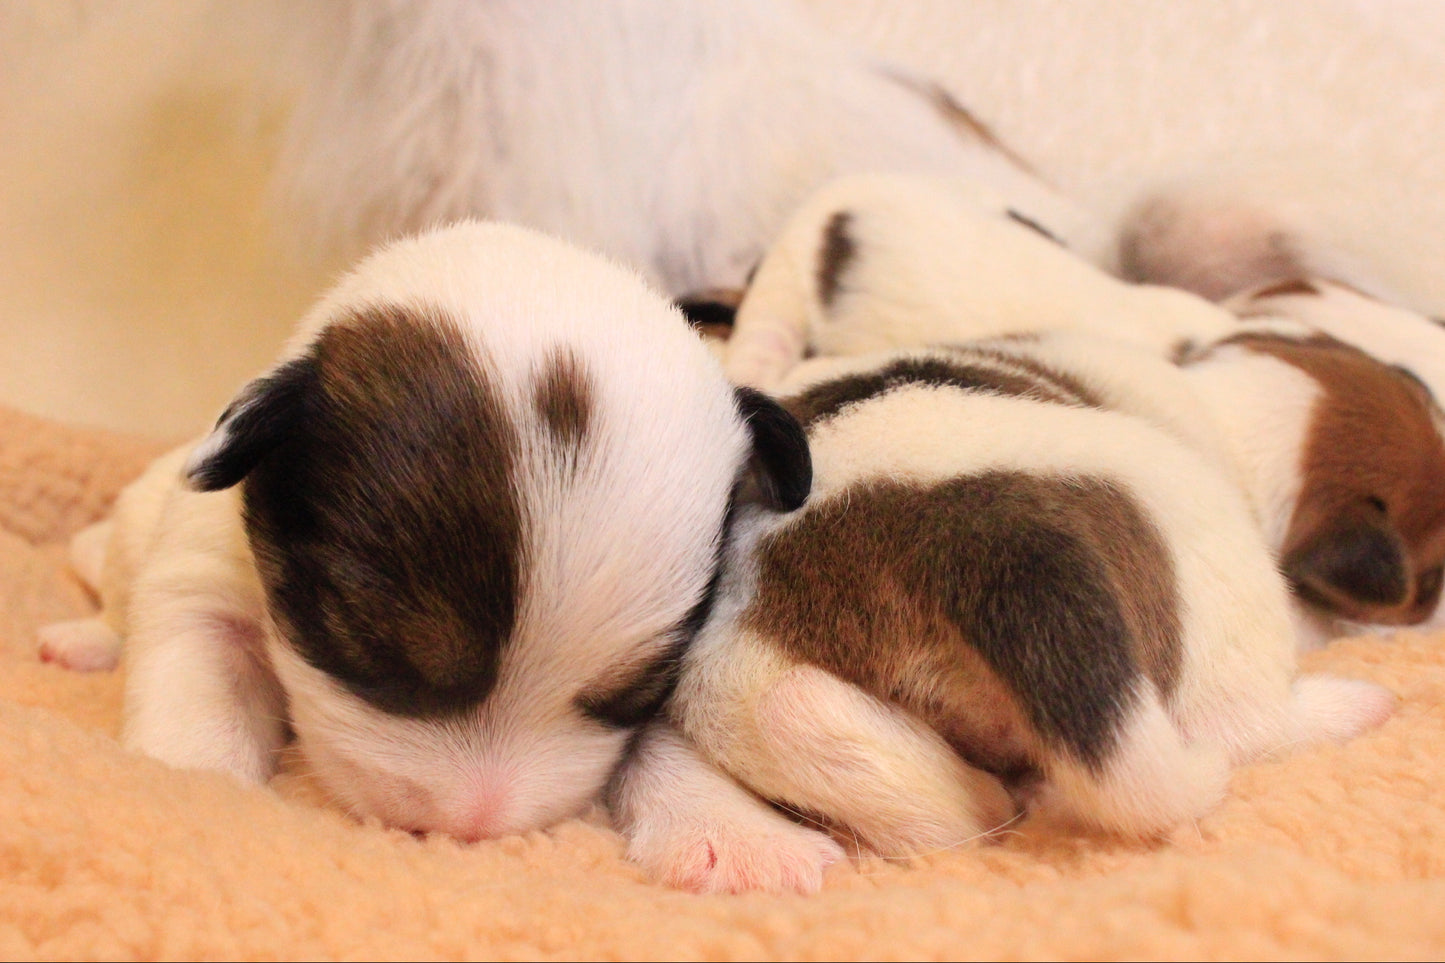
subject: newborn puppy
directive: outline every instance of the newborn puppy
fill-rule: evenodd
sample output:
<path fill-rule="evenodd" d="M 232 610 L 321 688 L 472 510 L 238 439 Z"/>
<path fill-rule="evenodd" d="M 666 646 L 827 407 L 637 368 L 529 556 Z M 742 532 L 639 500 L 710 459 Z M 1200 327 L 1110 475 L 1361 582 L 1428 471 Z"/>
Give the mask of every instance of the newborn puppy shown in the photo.
<path fill-rule="evenodd" d="M 124 743 L 174 766 L 219 769 L 253 781 L 271 776 L 289 730 L 322 783 L 352 812 L 409 830 L 445 832 L 466 840 L 526 831 L 577 813 L 596 798 L 638 728 L 666 697 L 678 656 L 705 610 L 735 485 L 752 470 L 744 495 L 793 508 L 806 497 L 810 469 L 800 431 L 773 401 L 727 385 L 715 360 L 670 304 L 628 271 L 528 229 L 470 222 L 389 245 L 366 259 L 311 310 L 275 367 L 243 389 L 206 439 L 160 462 L 123 503 L 159 505 L 145 551 L 120 598 L 127 673 Z"/>
<path fill-rule="evenodd" d="M 889 856 L 923 853 L 986 835 L 1014 819 L 1016 792 L 1037 808 L 1107 832 L 1142 838 L 1162 835 L 1208 811 L 1224 794 L 1229 768 L 1283 748 L 1353 736 L 1388 717 L 1394 697 L 1371 683 L 1296 674 L 1287 589 L 1239 491 L 1206 458 L 1143 419 L 1108 410 L 1085 385 L 1017 342 L 824 361 L 806 364 L 784 388 L 783 402 L 807 427 L 816 473 L 806 507 L 789 515 L 743 512 L 733 532 L 713 612 L 687 653 L 668 717 L 699 753 L 756 794 Z M 635 854 L 662 876 L 702 888 L 783 888 L 816 878 L 833 854 L 814 842 L 808 875 L 809 839 L 733 830 L 765 819 L 727 784 L 701 770 L 674 731 L 653 729 L 620 789 Z M 719 785 L 689 814 L 665 806 L 667 784 L 695 799 L 708 779 Z"/>
<path fill-rule="evenodd" d="M 740 305 L 727 349 L 727 371 L 735 382 L 769 389 L 800 359 L 813 355 L 842 355 L 1040 330 L 1073 330 L 1127 340 L 1165 353 L 1181 340 L 1217 337 L 1233 327 L 1230 315 L 1195 295 L 1169 288 L 1125 285 L 1062 245 L 1048 228 L 988 189 L 962 179 L 882 173 L 839 178 L 815 192 L 794 214 L 759 266 Z"/>
<path fill-rule="evenodd" d="M 1366 624 L 1397 626 L 1423 623 L 1437 609 L 1445 560 L 1445 444 L 1441 410 L 1427 387 L 1415 376 L 1317 330 L 1288 321 L 1243 322 L 1236 334 L 1185 351 L 1179 360 L 1196 395 L 1221 430 L 1241 480 L 1251 494 L 1267 537 L 1302 607 L 1301 640 L 1315 645 Z"/>
<path fill-rule="evenodd" d="M 1300 600 L 1301 641 L 1311 645 L 1344 632 L 1353 622 L 1411 624 L 1432 612 L 1445 544 L 1445 474 L 1437 408 L 1422 386 L 1375 358 L 1326 337 L 1310 337 L 1297 326 L 1252 326 L 1252 339 L 1230 342 L 1242 329 L 1233 313 L 1186 292 L 1124 283 L 1068 253 L 976 188 L 947 180 L 891 175 L 841 179 L 814 195 L 765 259 L 739 309 L 735 333 L 727 346 L 727 370 L 736 380 L 768 387 L 806 355 L 850 355 L 883 347 L 959 342 L 991 334 L 1039 331 L 1077 333 L 1072 340 L 1051 336 L 1035 348 L 1108 394 L 1110 407 L 1149 418 L 1217 460 L 1245 490 Z M 1188 354 L 1183 385 L 1160 357 Z M 1136 346 L 1134 355 L 1097 345 L 1105 338 Z M 1418 335 L 1445 336 L 1422 322 Z"/>

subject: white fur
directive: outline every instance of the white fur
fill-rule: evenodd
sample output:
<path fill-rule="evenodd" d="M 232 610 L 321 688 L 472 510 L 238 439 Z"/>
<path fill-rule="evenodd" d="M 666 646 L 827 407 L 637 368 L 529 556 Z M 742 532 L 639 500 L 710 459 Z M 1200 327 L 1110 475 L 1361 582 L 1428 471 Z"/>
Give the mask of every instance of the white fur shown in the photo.
<path fill-rule="evenodd" d="M 716 287 L 737 287 L 805 194 L 840 174 L 877 169 L 950 173 L 993 185 L 1062 234 L 1087 224 L 1070 202 L 998 151 L 955 130 L 926 100 L 888 75 L 899 69 L 829 33 L 787 0 L 615 0 L 601 5 L 590 0 L 394 0 L 352 4 L 341 26 L 341 56 L 301 101 L 281 165 L 288 189 L 321 230 L 349 244 L 463 215 L 486 214 L 535 226 L 627 261 L 675 295 Z"/>
<path fill-rule="evenodd" d="M 807 353 L 846 354 L 1043 330 L 1073 330 L 1130 341 L 1163 353 L 1184 338 L 1214 338 L 1234 327 L 1232 316 L 1198 297 L 1172 288 L 1127 286 L 1067 249 L 1008 217 L 1009 202 L 998 194 L 963 179 L 896 174 L 841 177 L 813 193 L 788 222 L 760 266 L 740 307 L 727 354 L 728 375 L 737 382 L 771 389 Z M 818 265 L 829 223 L 844 213 L 853 249 L 834 299 L 826 305 L 818 287 Z"/>
<path fill-rule="evenodd" d="M 1225 345 L 1208 352 L 1201 360 L 1188 364 L 1182 370 L 1206 416 L 1222 429 L 1230 459 L 1253 505 L 1268 544 L 1276 551 L 1284 545 L 1302 482 L 1303 446 L 1308 437 L 1309 422 L 1321 393 L 1320 385 L 1293 365 L 1240 346 Z"/>
<path fill-rule="evenodd" d="M 585 719 L 573 700 L 588 685 L 654 658 L 711 575 L 726 504 L 749 447 L 731 390 L 710 353 L 667 302 L 626 269 L 529 230 L 498 224 L 466 223 L 384 247 L 343 278 L 303 320 L 281 359 L 294 358 L 348 310 L 376 303 L 439 308 L 462 325 L 474 363 L 498 389 L 523 443 L 513 490 L 529 520 L 516 630 L 504 652 L 495 689 L 476 709 L 439 721 L 402 718 L 377 710 L 301 659 L 273 626 L 239 512 L 238 490 L 198 494 L 181 484 L 180 465 L 198 466 L 225 445 L 235 411 L 206 440 L 166 457 L 121 502 L 147 509 L 116 514 L 110 557 L 126 556 L 129 570 L 105 599 L 126 638 L 127 687 L 125 744 L 176 766 L 219 769 L 256 782 L 273 774 L 288 722 L 304 756 L 336 797 L 356 813 L 415 830 L 442 831 L 467 839 L 525 831 L 574 813 L 594 800 L 619 758 L 629 735 Z M 564 480 L 547 466 L 551 442 L 529 392 L 545 358 L 561 345 L 580 358 L 595 382 L 587 452 Z"/>

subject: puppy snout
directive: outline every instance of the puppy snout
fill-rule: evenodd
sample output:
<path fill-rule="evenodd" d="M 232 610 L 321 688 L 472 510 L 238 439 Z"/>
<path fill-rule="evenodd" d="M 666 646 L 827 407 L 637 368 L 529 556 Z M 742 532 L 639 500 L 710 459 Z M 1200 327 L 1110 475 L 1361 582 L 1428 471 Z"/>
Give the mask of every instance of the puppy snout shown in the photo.
<path fill-rule="evenodd" d="M 1344 617 L 1381 622 L 1410 603 L 1415 593 L 1411 580 L 1407 556 L 1399 538 L 1390 527 L 1372 518 L 1346 519 L 1317 533 L 1304 544 L 1286 554 L 1283 568 L 1296 593 L 1310 603 Z"/>
<path fill-rule="evenodd" d="M 474 788 L 460 804 L 452 820 L 453 827 L 449 833 L 464 842 L 473 842 L 508 835 L 517 830 L 510 817 L 512 795 L 504 785 L 487 785 Z"/>

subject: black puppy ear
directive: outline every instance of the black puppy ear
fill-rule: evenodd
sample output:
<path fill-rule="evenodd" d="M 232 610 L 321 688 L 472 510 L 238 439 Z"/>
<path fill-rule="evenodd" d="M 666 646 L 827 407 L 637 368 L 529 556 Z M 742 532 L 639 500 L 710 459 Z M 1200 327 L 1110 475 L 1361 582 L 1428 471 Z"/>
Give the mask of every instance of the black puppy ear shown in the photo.
<path fill-rule="evenodd" d="M 775 400 L 752 388 L 739 387 L 735 389 L 736 404 L 752 438 L 752 452 L 749 469 L 764 503 L 775 510 L 792 511 L 802 506 L 810 493 L 812 481 L 812 462 L 806 434 L 800 423 Z"/>
<path fill-rule="evenodd" d="M 1387 607 L 1402 604 L 1409 594 L 1409 573 L 1404 548 L 1398 535 L 1383 516 L 1377 519 L 1355 517 L 1319 534 L 1305 545 L 1289 554 L 1284 565 L 1285 574 L 1303 596 L 1327 607 L 1338 607 L 1331 602 L 1342 598 L 1356 606 Z"/>
<path fill-rule="evenodd" d="M 305 398 L 317 375 L 314 358 L 307 357 L 290 361 L 246 385 L 222 414 L 212 432 L 192 453 L 185 468 L 185 477 L 190 487 L 198 491 L 215 491 L 235 486 L 255 467 L 262 457 L 279 445 L 302 415 Z"/>

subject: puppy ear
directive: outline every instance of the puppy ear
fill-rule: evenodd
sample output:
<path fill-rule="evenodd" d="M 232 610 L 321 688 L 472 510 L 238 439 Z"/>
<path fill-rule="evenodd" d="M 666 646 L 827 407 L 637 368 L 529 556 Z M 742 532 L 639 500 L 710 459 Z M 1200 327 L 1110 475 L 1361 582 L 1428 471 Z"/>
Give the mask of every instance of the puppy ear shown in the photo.
<path fill-rule="evenodd" d="M 749 472 L 764 503 L 775 510 L 792 511 L 802 506 L 811 490 L 812 478 L 811 456 L 805 431 L 799 422 L 775 400 L 752 388 L 738 386 L 735 390 L 736 404 L 752 438 L 752 453 L 749 464 Z"/>
<path fill-rule="evenodd" d="M 1383 514 L 1362 517 L 1358 515 L 1346 518 L 1318 533 L 1303 546 L 1289 553 L 1284 564 L 1285 574 L 1301 593 L 1313 600 L 1335 609 L 1342 598 L 1353 607 L 1387 607 L 1402 604 L 1409 594 L 1409 571 L 1405 551 L 1400 538 Z"/>
<path fill-rule="evenodd" d="M 281 443 L 302 415 L 305 399 L 316 376 L 316 363 L 310 356 L 288 362 L 246 385 L 224 411 L 210 435 L 199 444 L 187 461 L 184 473 L 187 483 L 196 491 L 214 491 L 232 487 L 241 481 L 265 455 Z"/>

